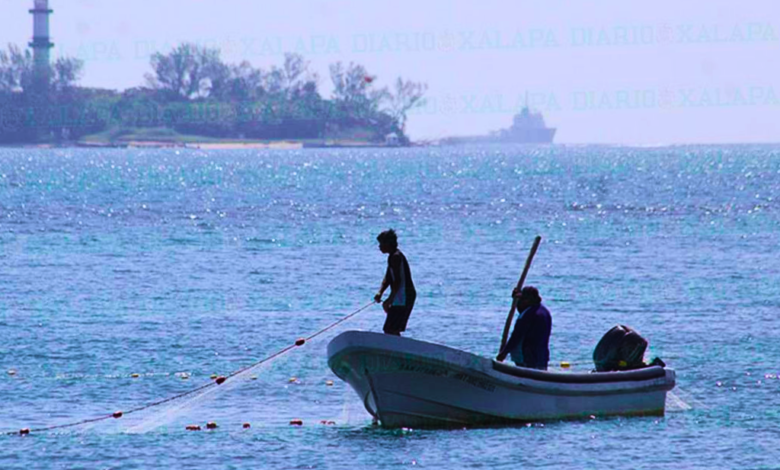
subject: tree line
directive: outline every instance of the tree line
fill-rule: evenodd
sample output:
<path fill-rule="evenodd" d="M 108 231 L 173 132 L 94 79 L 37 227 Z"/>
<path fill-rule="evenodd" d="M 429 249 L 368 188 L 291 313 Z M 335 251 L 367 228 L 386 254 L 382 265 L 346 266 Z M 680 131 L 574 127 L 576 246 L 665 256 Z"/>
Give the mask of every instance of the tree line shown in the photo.
<path fill-rule="evenodd" d="M 179 133 L 218 138 L 257 139 L 307 139 L 338 138 L 382 142 L 388 134 L 396 134 L 401 143 L 409 143 L 405 131 L 408 111 L 423 104 L 427 85 L 399 78 L 389 87 L 378 87 L 376 78 L 360 64 L 338 62 L 330 65 L 329 73 L 334 93 L 328 98 L 323 97 L 319 89 L 320 77 L 310 69 L 310 63 L 298 54 L 285 54 L 282 64 L 266 69 L 257 68 L 245 61 L 235 65 L 224 62 L 219 50 L 185 42 L 167 53 L 156 53 L 150 57 L 150 71 L 145 77 L 144 85 L 120 92 L 77 86 L 83 72 L 83 61 L 71 58 L 59 58 L 51 64 L 47 87 L 42 91 L 35 83 L 32 53 L 12 45 L 0 52 L 0 143 L 76 140 L 84 136 L 114 129 L 155 128 L 170 129 Z"/>

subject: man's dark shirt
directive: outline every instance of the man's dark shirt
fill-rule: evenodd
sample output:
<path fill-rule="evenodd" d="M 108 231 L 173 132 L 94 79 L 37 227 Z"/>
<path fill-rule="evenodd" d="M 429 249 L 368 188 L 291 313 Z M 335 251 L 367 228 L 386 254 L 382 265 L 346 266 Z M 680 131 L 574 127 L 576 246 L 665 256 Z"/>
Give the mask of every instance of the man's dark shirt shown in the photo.
<path fill-rule="evenodd" d="M 391 291 L 394 295 L 392 306 L 411 306 L 416 298 L 416 292 L 414 284 L 412 280 L 409 264 L 404 255 L 401 251 L 396 249 L 394 252 L 388 255 L 388 265 L 385 278 L 391 287 Z M 398 279 L 399 291 L 395 292 L 392 288 L 395 284 L 397 278 Z"/>
<path fill-rule="evenodd" d="M 395 334 L 405 331 L 411 313 L 416 299 L 416 291 L 412 280 L 411 273 L 408 262 L 403 254 L 400 250 L 396 250 L 388 256 L 388 264 L 385 281 L 391 285 L 392 289 L 392 302 L 386 309 L 387 317 L 383 329 L 384 333 Z"/>
<path fill-rule="evenodd" d="M 522 352 L 523 361 L 517 366 L 546 370 L 549 359 L 549 339 L 551 332 L 551 316 L 548 310 L 541 303 L 528 308 L 517 321 L 511 337 L 498 356 L 502 358 L 514 351 Z"/>

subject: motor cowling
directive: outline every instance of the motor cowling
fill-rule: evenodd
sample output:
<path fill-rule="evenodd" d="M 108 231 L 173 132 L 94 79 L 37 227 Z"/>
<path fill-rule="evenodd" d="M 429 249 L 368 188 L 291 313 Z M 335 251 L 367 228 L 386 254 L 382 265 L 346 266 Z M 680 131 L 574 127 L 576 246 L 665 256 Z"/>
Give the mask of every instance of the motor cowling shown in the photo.
<path fill-rule="evenodd" d="M 597 344 L 593 354 L 593 358 L 597 372 L 619 371 L 640 369 L 648 366 L 644 362 L 644 354 L 649 343 L 637 332 L 626 325 L 617 325 L 608 331 Z"/>

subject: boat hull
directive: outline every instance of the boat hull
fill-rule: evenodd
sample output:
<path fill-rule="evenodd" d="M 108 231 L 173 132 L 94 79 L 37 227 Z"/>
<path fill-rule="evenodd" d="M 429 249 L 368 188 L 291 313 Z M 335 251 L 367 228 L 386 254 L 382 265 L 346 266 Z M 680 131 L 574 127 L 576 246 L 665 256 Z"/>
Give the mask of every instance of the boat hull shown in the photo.
<path fill-rule="evenodd" d="M 557 130 L 553 128 L 529 128 L 527 129 L 514 129 L 505 133 L 505 135 L 502 135 L 500 140 L 504 142 L 513 143 L 519 143 L 526 144 L 530 143 L 537 144 L 551 144 L 553 141 Z"/>
<path fill-rule="evenodd" d="M 617 415 L 663 415 L 666 393 L 675 386 L 675 374 L 673 370 L 656 367 L 641 371 L 592 374 L 571 374 L 542 372 L 505 365 L 476 355 L 435 344 L 382 334 L 350 331 L 339 335 L 328 346 L 329 364 L 334 373 L 349 384 L 357 393 L 366 408 L 386 428 L 436 428 L 481 426 Z"/>

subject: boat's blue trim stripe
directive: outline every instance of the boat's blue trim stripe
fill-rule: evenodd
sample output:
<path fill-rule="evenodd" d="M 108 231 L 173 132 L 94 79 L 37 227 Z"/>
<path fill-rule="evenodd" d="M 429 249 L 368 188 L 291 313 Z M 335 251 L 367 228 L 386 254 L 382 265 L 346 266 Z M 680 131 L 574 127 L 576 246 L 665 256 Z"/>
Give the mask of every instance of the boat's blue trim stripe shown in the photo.
<path fill-rule="evenodd" d="M 615 416 L 664 416 L 664 408 L 656 409 L 601 412 L 590 412 L 562 413 L 556 416 L 535 417 L 531 416 L 520 418 L 515 418 L 482 412 L 416 396 L 393 391 L 395 392 L 385 392 L 434 404 L 440 406 L 454 409 L 460 411 L 465 415 L 469 416 L 469 419 L 447 417 L 425 413 L 395 410 L 384 410 L 383 415 L 387 419 L 390 415 L 405 416 L 429 421 L 428 426 L 437 427 L 442 426 L 446 427 L 455 426 L 471 426 L 478 425 L 485 426 L 505 424 L 511 424 L 570 419 L 585 419 L 595 415 L 602 417 Z M 386 426 L 385 422 L 381 423 Z"/>

